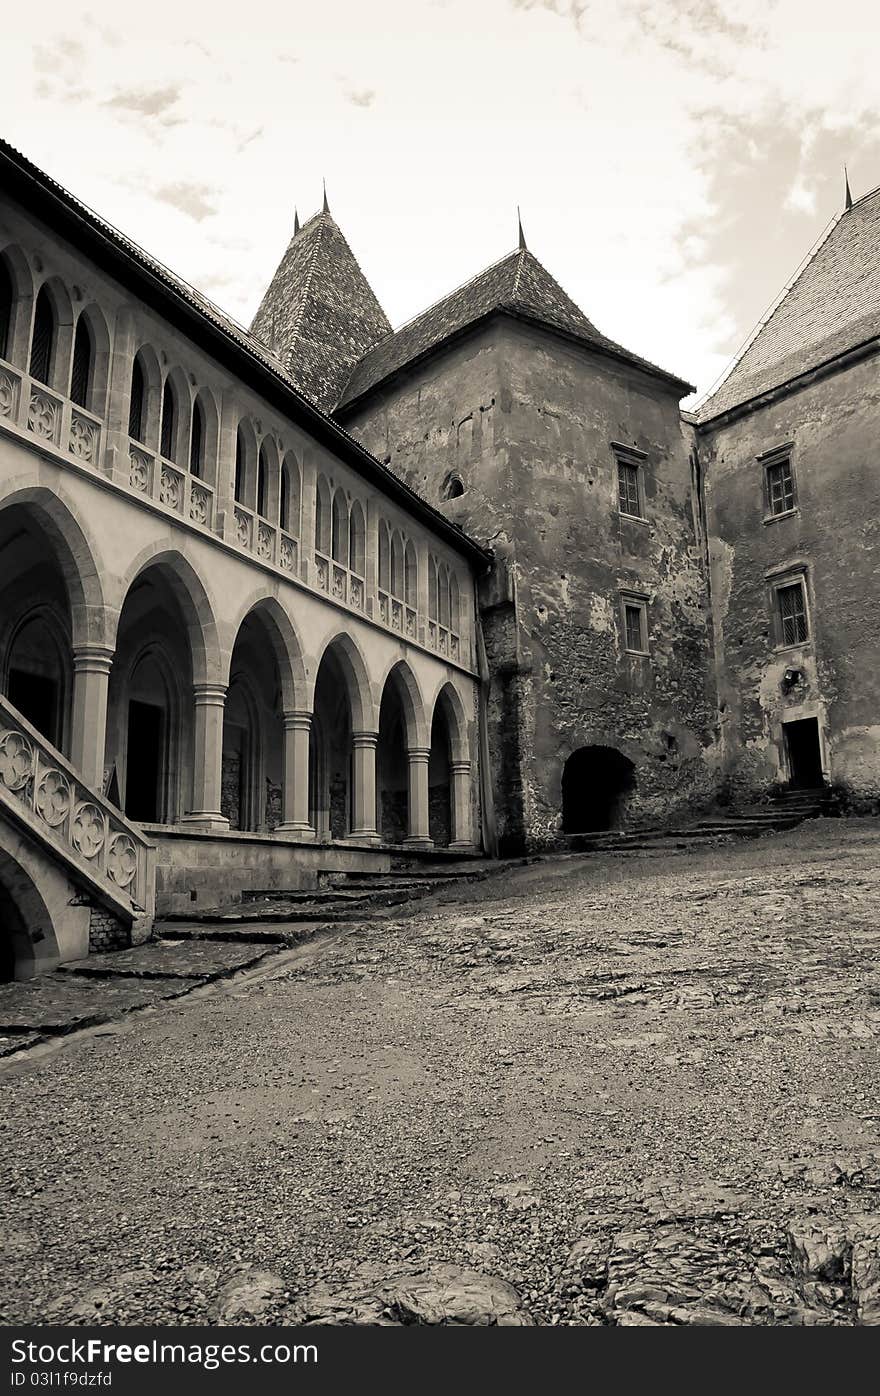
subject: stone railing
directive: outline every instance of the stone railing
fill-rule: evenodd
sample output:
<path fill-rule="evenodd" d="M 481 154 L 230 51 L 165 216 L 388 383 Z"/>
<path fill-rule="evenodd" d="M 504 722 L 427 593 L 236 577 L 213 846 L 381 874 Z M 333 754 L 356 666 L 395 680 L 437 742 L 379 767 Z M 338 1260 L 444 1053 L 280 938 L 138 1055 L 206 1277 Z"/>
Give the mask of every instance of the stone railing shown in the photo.
<path fill-rule="evenodd" d="M 214 491 L 210 485 L 157 454 L 132 438 L 129 443 L 129 485 L 133 490 L 174 511 L 193 523 L 208 528 L 212 528 L 214 513 Z"/>
<path fill-rule="evenodd" d="M 314 582 L 316 587 L 336 600 L 361 611 L 365 610 L 365 581 L 363 577 L 330 558 L 316 552 L 314 556 L 315 565 Z"/>
<path fill-rule="evenodd" d="M 390 593 L 380 589 L 378 593 L 378 617 L 381 622 L 410 639 L 415 640 L 417 636 L 417 613 L 415 609 Z"/>
<path fill-rule="evenodd" d="M 427 628 L 427 637 L 428 647 L 443 656 L 459 661 L 461 656 L 461 647 L 460 636 L 446 627 L 433 620 L 429 620 Z"/>
<path fill-rule="evenodd" d="M 98 417 L 0 359 L 0 419 L 30 433 L 37 441 L 54 446 L 86 464 L 98 467 L 101 460 L 103 424 Z"/>
<path fill-rule="evenodd" d="M 0 695 L 0 807 L 7 806 L 51 844 L 65 863 L 82 873 L 135 916 L 152 915 L 154 906 L 155 848 L 106 798 L 84 784 L 64 757 L 42 737 L 6 699 Z"/>

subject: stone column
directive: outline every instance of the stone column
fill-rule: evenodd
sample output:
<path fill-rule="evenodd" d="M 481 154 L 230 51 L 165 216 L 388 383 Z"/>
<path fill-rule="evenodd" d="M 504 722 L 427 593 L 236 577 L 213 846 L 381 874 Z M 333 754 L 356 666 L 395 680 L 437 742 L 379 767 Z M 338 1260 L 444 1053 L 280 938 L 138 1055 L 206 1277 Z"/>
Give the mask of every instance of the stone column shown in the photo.
<path fill-rule="evenodd" d="M 284 733 L 283 748 L 282 823 L 277 826 L 274 832 L 294 835 L 301 839 L 314 839 L 316 832 L 309 822 L 309 752 L 312 715 L 306 711 L 290 711 L 283 714 Z"/>
<path fill-rule="evenodd" d="M 471 849 L 473 845 L 473 838 L 471 818 L 471 763 L 467 759 L 450 762 L 451 801 L 450 799 L 452 821 L 450 849 Z"/>
<path fill-rule="evenodd" d="M 430 752 L 430 748 L 410 748 L 407 753 L 408 759 L 408 834 L 403 845 L 410 848 L 429 848 L 433 846 L 429 831 L 429 786 L 428 781 Z"/>
<path fill-rule="evenodd" d="M 353 780 L 352 799 L 352 828 L 350 837 L 358 841 L 376 843 L 380 841 L 376 826 L 376 757 L 378 732 L 353 732 L 352 737 L 353 756 L 352 763 Z"/>
<path fill-rule="evenodd" d="M 222 815 L 220 808 L 224 709 L 227 686 L 213 683 L 196 683 L 193 688 L 194 702 L 194 758 L 192 810 L 183 816 L 183 822 L 212 830 L 224 830 L 229 828 L 229 820 Z"/>
<path fill-rule="evenodd" d="M 103 793 L 108 686 L 114 651 L 110 647 L 96 644 L 79 646 L 73 652 L 73 685 L 70 742 L 70 760 L 88 787 Z"/>

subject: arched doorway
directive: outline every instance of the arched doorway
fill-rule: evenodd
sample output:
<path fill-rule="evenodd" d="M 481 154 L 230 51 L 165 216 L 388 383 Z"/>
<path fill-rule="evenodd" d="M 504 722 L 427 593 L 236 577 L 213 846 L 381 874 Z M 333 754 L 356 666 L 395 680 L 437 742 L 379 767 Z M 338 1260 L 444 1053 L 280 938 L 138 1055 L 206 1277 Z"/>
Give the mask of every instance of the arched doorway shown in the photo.
<path fill-rule="evenodd" d="M 0 590 L 0 683 L 7 698 L 50 743 L 64 751 L 68 749 L 72 678 L 72 616 L 66 576 L 60 558 L 40 517 L 24 505 L 12 505 L 0 512 L 0 556 L 2 563 Z"/>
<path fill-rule="evenodd" d="M 273 829 L 282 822 L 282 795 L 284 743 L 282 685 L 276 652 L 281 642 L 271 621 L 256 609 L 246 617 L 239 630 L 233 650 L 224 716 L 221 791 L 221 810 L 233 829 L 257 831 Z"/>
<path fill-rule="evenodd" d="M 411 834 L 409 753 L 411 749 L 424 748 L 424 729 L 422 717 L 422 702 L 414 676 L 407 665 L 402 662 L 395 665 L 386 679 L 380 706 L 376 768 L 377 794 L 377 828 L 383 842 L 397 844 L 404 842 Z"/>
<path fill-rule="evenodd" d="M 331 646 L 323 655 L 316 679 L 310 746 L 310 820 L 319 839 L 344 838 L 352 828 L 352 714 L 347 680 L 336 646 Z"/>
<path fill-rule="evenodd" d="M 566 762 L 562 777 L 563 832 L 567 834 L 593 832 L 617 828 L 622 824 L 627 802 L 636 785 L 634 764 L 617 749 L 605 746 L 588 746 L 575 751 Z"/>
<path fill-rule="evenodd" d="M 60 959 L 55 927 L 48 908 L 27 870 L 7 851 L 0 849 L 0 983 L 29 979 L 37 973 L 54 967 Z"/>
<path fill-rule="evenodd" d="M 429 834 L 435 846 L 446 847 L 452 840 L 451 761 L 452 752 L 450 722 L 447 701 L 442 693 L 435 707 L 432 723 L 428 777 L 429 791 Z"/>

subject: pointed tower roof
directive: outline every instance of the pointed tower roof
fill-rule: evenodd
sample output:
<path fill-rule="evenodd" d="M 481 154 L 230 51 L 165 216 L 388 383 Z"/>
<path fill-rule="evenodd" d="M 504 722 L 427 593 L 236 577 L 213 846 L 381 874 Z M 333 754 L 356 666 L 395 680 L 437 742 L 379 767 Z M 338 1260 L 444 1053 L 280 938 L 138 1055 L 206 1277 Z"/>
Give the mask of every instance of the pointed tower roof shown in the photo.
<path fill-rule="evenodd" d="M 880 240 L 880 187 L 847 206 L 807 258 L 726 373 L 717 388 L 695 410 L 701 423 L 739 406 L 757 396 L 773 390 L 880 335 L 880 260 L 876 254 Z"/>
<path fill-rule="evenodd" d="M 411 363 L 443 348 L 451 340 L 458 338 L 493 315 L 506 314 L 560 334 L 610 356 L 637 366 L 679 390 L 682 396 L 694 390 L 690 385 L 630 352 L 601 334 L 526 246 L 520 224 L 520 243 L 518 248 L 376 344 L 355 368 L 340 400 L 340 407 L 347 406 Z"/>
<path fill-rule="evenodd" d="M 299 227 L 297 215 L 294 234 L 252 321 L 250 333 L 279 358 L 297 387 L 324 411 L 333 408 L 354 366 L 375 343 L 389 333 L 392 327 L 341 231 L 329 211 L 325 189 L 322 210 Z"/>

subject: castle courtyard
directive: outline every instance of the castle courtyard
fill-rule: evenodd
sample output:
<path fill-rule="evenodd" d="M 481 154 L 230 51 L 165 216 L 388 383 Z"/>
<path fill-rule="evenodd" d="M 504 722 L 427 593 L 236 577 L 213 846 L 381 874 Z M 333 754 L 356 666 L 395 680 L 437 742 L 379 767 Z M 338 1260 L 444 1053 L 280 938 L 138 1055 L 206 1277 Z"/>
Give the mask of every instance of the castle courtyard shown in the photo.
<path fill-rule="evenodd" d="M 880 1111 L 876 1090 L 880 1034 L 879 819 L 817 819 L 781 835 L 672 853 L 558 857 L 529 862 L 361 921 L 339 923 L 300 947 L 272 946 L 258 963 L 188 994 L 9 1055 L 0 1067 L 2 1192 L 9 1205 L 0 1322 L 110 1324 L 333 1320 L 431 1321 L 466 1301 L 505 1322 L 839 1324 L 880 1322 Z M 204 942 L 175 949 L 178 968 L 207 954 Z"/>

